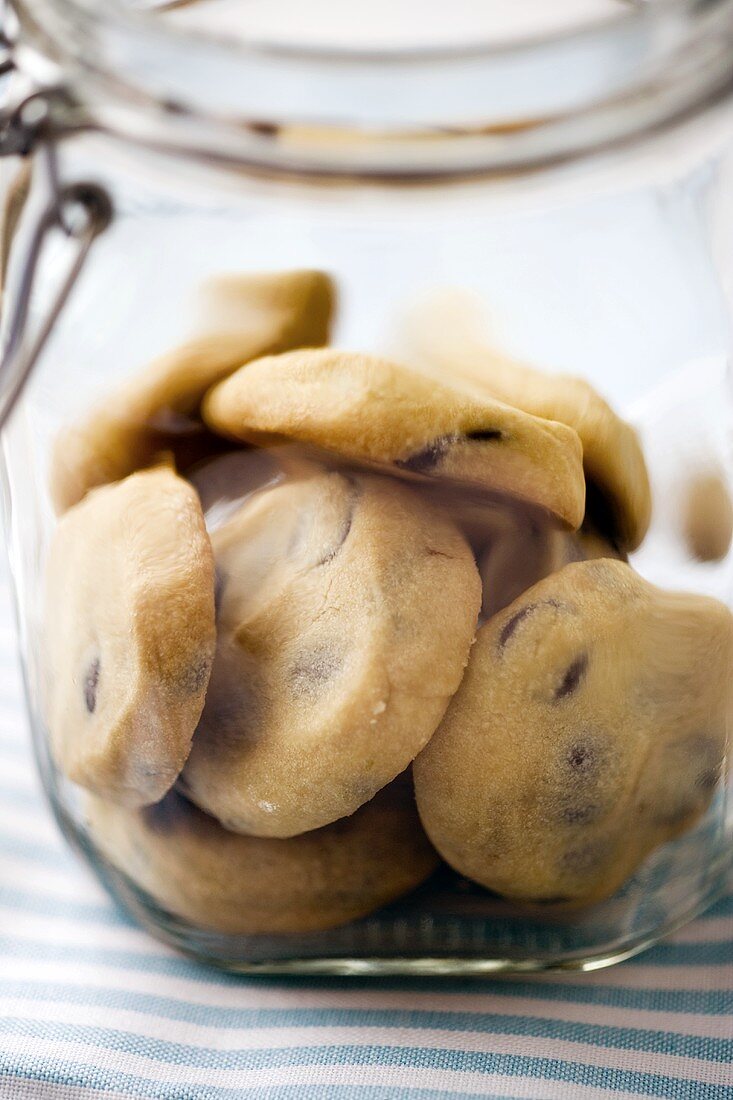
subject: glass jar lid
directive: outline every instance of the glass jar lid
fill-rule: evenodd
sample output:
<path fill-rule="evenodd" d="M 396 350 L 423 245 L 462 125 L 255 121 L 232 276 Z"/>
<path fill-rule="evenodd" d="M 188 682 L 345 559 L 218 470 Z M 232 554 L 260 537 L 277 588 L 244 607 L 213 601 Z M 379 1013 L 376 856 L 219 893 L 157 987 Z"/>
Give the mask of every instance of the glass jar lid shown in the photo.
<path fill-rule="evenodd" d="M 246 166 L 320 173 L 407 176 L 518 169 L 579 154 L 664 124 L 724 93 L 731 80 L 733 0 L 560 0 L 552 5 L 536 0 L 454 0 L 449 6 L 434 0 L 373 0 L 368 11 L 336 0 L 318 0 L 306 6 L 291 0 L 44 0 L 15 0 L 17 62 L 31 76 L 49 82 L 49 73 L 72 93 L 86 124 L 153 147 Z"/>

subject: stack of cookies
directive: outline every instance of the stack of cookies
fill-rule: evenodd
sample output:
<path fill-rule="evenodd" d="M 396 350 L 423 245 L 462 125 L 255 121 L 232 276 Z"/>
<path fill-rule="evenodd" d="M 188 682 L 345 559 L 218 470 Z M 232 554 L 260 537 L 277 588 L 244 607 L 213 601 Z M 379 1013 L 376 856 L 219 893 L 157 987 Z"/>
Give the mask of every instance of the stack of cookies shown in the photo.
<path fill-rule="evenodd" d="M 637 434 L 582 380 L 552 376 L 485 354 L 480 391 L 452 383 L 448 360 L 439 381 L 418 369 L 327 347 L 336 294 L 329 277 L 315 271 L 296 272 L 215 279 L 204 290 L 206 320 L 195 335 L 59 435 L 52 459 L 52 497 L 60 517 L 49 549 L 45 597 L 45 712 L 56 766 L 85 791 L 89 834 L 104 856 L 168 912 L 201 928 L 236 934 L 294 933 L 328 928 L 361 917 L 421 884 L 442 859 L 474 882 L 520 903 L 584 906 L 612 895 L 655 847 L 689 829 L 705 811 L 724 772 L 733 622 L 727 607 L 710 598 L 659 590 L 637 575 L 627 561 L 649 527 L 652 495 Z"/>

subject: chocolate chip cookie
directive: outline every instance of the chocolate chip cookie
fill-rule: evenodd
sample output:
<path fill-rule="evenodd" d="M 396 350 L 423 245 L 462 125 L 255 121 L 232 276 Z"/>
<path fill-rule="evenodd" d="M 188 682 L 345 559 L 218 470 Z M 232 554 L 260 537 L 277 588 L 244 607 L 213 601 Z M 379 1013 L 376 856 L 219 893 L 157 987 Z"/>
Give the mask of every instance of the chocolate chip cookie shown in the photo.
<path fill-rule="evenodd" d="M 645 536 L 651 518 L 651 491 L 646 464 L 636 430 L 622 419 L 585 379 L 562 374 L 550 374 L 521 363 L 491 347 L 482 330 L 481 306 L 469 295 L 455 292 L 433 297 L 406 322 L 406 351 L 414 361 L 434 370 L 440 379 L 463 378 L 471 385 L 471 393 L 486 394 L 539 417 L 566 424 L 576 431 L 582 443 L 585 474 L 597 505 L 593 522 L 613 532 L 611 539 L 627 552 L 637 548 Z"/>
<path fill-rule="evenodd" d="M 586 904 L 611 895 L 655 847 L 692 825 L 708 805 L 723 764 L 731 703 L 730 670 L 733 657 L 733 618 L 726 607 L 713 599 L 658 589 L 644 581 L 625 563 L 605 559 L 571 564 L 536 585 L 480 629 L 463 682 L 433 738 L 413 765 L 419 813 L 430 838 L 447 863 L 482 885 L 516 900 Z"/>
<path fill-rule="evenodd" d="M 284 273 L 222 277 L 210 280 L 199 292 L 201 320 L 191 340 L 148 365 L 138 376 L 96 405 L 84 419 L 61 432 L 54 445 L 50 474 L 52 500 L 59 513 L 80 500 L 90 488 L 120 479 L 152 462 L 161 453 L 171 451 L 182 470 L 221 446 L 205 429 L 199 417 L 199 405 L 207 389 L 250 360 L 269 353 L 302 346 L 320 345 L 327 340 L 334 303 L 334 290 L 329 277 L 319 271 L 294 271 Z"/>
<path fill-rule="evenodd" d="M 46 716 L 53 754 L 61 770 L 73 781 L 118 803 L 134 808 L 157 800 L 170 788 L 184 764 L 203 705 L 215 649 L 214 560 L 199 501 L 193 488 L 167 468 L 155 468 L 94 491 L 59 520 L 48 554 L 45 601 Z"/>
<path fill-rule="evenodd" d="M 171 914 L 202 929 L 231 934 L 266 935 L 320 931 L 358 919 L 418 886 L 435 868 L 439 860 L 420 827 L 410 783 L 401 777 L 351 816 L 304 835 L 284 840 L 245 836 L 227 831 L 174 790 L 156 805 L 135 812 L 91 798 L 86 806 L 90 833 L 106 859 Z"/>
<path fill-rule="evenodd" d="M 586 506 L 581 443 L 572 427 L 528 414 L 492 398 L 476 400 L 447 385 L 441 385 L 409 369 L 375 357 L 324 349 L 299 351 L 262 359 L 236 372 L 209 392 L 203 406 L 203 416 L 213 431 L 252 442 L 286 438 L 320 447 L 348 459 L 381 465 L 406 478 L 443 478 L 500 492 L 545 508 L 573 530 L 579 526 Z"/>
<path fill-rule="evenodd" d="M 405 768 L 430 738 L 460 681 L 474 635 L 481 596 L 480 578 L 470 548 L 455 526 L 401 482 L 377 476 L 321 472 L 258 492 L 228 521 L 212 533 L 218 580 L 217 652 L 205 707 L 182 778 L 185 794 L 229 829 L 261 836 L 286 837 L 320 827 L 354 811 Z"/>

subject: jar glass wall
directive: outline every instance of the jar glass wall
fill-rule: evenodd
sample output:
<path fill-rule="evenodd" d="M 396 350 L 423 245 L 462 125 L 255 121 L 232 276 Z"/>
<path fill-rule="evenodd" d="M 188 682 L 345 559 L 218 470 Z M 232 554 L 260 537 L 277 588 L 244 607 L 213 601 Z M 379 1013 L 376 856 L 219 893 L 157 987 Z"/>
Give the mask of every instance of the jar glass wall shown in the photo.
<path fill-rule="evenodd" d="M 10 259 L 6 300 L 17 298 L 30 239 L 53 186 L 91 180 L 109 196 L 114 217 L 96 240 L 4 433 L 6 524 L 31 722 L 43 781 L 61 825 L 121 901 L 159 936 L 222 966 L 295 970 L 452 972 L 598 965 L 637 951 L 701 909 L 721 890 L 731 857 L 728 751 L 731 646 L 728 266 L 731 261 L 729 106 L 722 101 L 668 130 L 540 171 L 461 178 L 369 178 L 223 168 L 98 134 L 65 136 L 51 165 L 41 147 Z M 53 238 L 39 258 L 29 326 L 39 325 L 68 264 L 70 242 Z M 324 133 L 261 133 L 273 148 L 326 147 Z"/>

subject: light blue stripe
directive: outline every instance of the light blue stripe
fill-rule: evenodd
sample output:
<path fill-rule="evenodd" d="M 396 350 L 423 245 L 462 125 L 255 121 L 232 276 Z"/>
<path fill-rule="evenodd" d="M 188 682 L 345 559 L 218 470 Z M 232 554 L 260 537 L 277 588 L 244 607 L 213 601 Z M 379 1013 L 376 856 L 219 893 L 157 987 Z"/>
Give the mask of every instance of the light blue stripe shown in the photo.
<path fill-rule="evenodd" d="M 415 1100 L 476 1100 L 476 1093 L 427 1089 L 411 1089 L 399 1093 L 390 1087 L 389 1093 L 384 1086 L 340 1085 L 316 1085 L 258 1086 L 254 1088 L 232 1089 L 213 1086 L 186 1086 L 182 1084 L 167 1085 L 117 1071 L 114 1074 L 114 1082 L 110 1080 L 111 1072 L 82 1067 L 76 1069 L 69 1066 L 51 1074 L 26 1058 L 18 1058 L 18 1065 L 29 1066 L 24 1073 L 21 1069 L 12 1076 L 35 1082 L 45 1082 L 119 1093 L 133 1086 L 136 1100 L 335 1100 L 395 1100 L 400 1094 Z M 480 1100 L 518 1100 L 504 1093 L 482 1092 Z M 0 1070 L 0 1082 L 4 1079 Z"/>
<path fill-rule="evenodd" d="M 466 982 L 453 992 L 490 992 L 493 997 L 524 997 L 563 1003 L 638 1009 L 658 1012 L 721 1016 L 733 1014 L 733 991 L 639 990 L 589 984 L 586 978 L 579 977 L 577 986 L 509 982 L 479 983 Z M 154 1014 L 159 1003 L 163 1016 L 168 1005 L 173 1019 L 179 1011 L 185 1015 L 190 1010 L 194 1020 L 199 1012 L 226 1013 L 224 1008 L 198 1006 L 180 998 L 159 997 L 153 994 L 125 992 L 70 986 L 45 982 L 3 983 L 0 988 L 14 988 L 14 996 L 27 996 L 32 999 L 69 999 L 81 1004 L 94 1003 L 101 996 L 100 1004 L 108 1004 L 112 1007 L 134 1007 Z M 220 975 L 218 983 L 209 968 L 189 961 L 189 966 L 196 968 L 192 973 L 174 975 L 204 984 L 229 984 L 283 986 L 284 979 L 239 977 L 235 975 Z M 423 985 L 406 981 L 392 988 L 407 995 L 412 991 L 452 992 L 447 984 L 440 985 L 426 981 Z M 315 986 L 312 978 L 297 980 L 297 992 L 319 992 L 323 987 Z M 354 989 L 353 979 L 327 980 L 331 989 Z M 381 981 L 360 984 L 355 988 L 383 991 L 387 986 Z M 37 957 L 32 950 L 27 954 L 33 958 Z"/>
<path fill-rule="evenodd" d="M 31 940 L 19 940 L 9 936 L 0 936 L 0 954 L 12 958 L 30 957 L 35 960 L 59 960 L 106 965 L 136 971 L 168 975 L 194 980 L 207 985 L 235 985 L 242 979 L 233 974 L 229 975 L 197 963 L 179 954 L 160 955 L 116 949 L 106 949 L 90 945 L 74 946 L 54 944 Z"/>
<path fill-rule="evenodd" d="M 731 962 L 731 947 L 728 942 L 707 944 L 703 943 L 660 944 L 643 956 L 643 964 L 647 967 L 669 968 L 723 964 Z M 25 940 L 19 943 L 11 937 L 0 937 L 0 952 L 26 954 L 30 952 L 42 952 L 45 957 L 78 958 L 82 961 L 88 948 L 69 945 L 49 945 L 41 941 Z M 138 969 L 154 963 L 156 957 L 149 954 L 142 955 L 137 952 L 98 947 L 96 956 L 102 962 Z M 454 979 L 447 978 L 436 981 L 431 988 L 445 990 L 466 988 L 466 979 Z M 380 988 L 406 988 L 404 983 L 410 979 L 393 979 L 379 978 Z M 162 967 L 172 964 L 168 955 L 161 955 L 156 961 Z M 430 979 L 419 979 L 413 989 L 425 989 Z M 52 900 L 48 908 L 49 913 L 53 912 Z M 369 987 L 370 979 L 366 979 L 365 989 Z"/>
<path fill-rule="evenodd" d="M 159 955 L 91 946 L 60 945 L 25 939 L 20 941 L 8 936 L 0 938 L 0 953 L 12 958 L 23 958 L 74 961 L 118 967 L 132 971 L 172 975 L 208 985 L 235 985 L 240 981 L 276 982 L 286 988 L 302 989 L 304 984 L 302 979 L 244 978 L 233 974 L 227 975 L 175 954 Z M 651 1007 L 658 1010 L 699 1012 L 709 1014 L 733 1014 L 733 990 L 626 990 L 622 988 L 592 984 L 579 974 L 576 985 L 506 981 L 491 984 L 492 992 L 535 997 L 577 1003 L 604 1003 L 621 1006 Z M 377 984 L 373 979 L 339 979 L 339 988 L 409 991 L 464 992 L 470 988 L 479 993 L 484 986 L 481 980 L 470 983 L 463 979 L 380 979 Z M 307 987 L 313 990 L 333 988 L 333 978 L 307 978 Z"/>
<path fill-rule="evenodd" d="M 652 1050 L 725 1064 L 733 1063 L 733 1040 L 692 1036 L 672 1031 L 663 1034 L 661 1045 L 659 1032 L 649 1028 L 616 1027 L 493 1012 L 440 1012 L 429 1010 L 387 1010 L 358 1008 L 240 1009 L 205 1006 L 160 997 L 109 991 L 84 990 L 55 985 L 55 996 L 46 985 L 29 997 L 27 983 L 7 983 L 6 997 L 26 998 L 30 1003 L 37 999 L 122 1010 L 134 1010 L 154 1017 L 213 1027 L 250 1029 L 259 1028 L 275 1029 L 311 1027 L 324 1028 L 380 1028 L 385 1030 L 385 1042 L 389 1042 L 389 1028 L 526 1036 L 589 1044 L 610 1049 L 631 1050 Z"/>
<path fill-rule="evenodd" d="M 449 1050 L 442 1048 L 337 1045 L 317 1047 L 259 1048 L 229 1052 L 191 1047 L 138 1036 L 133 1040 L 125 1033 L 107 1029 L 18 1020 L 1 1020 L 0 1033 L 88 1044 L 106 1051 L 132 1052 L 181 1069 L 184 1077 L 186 1067 L 258 1071 L 264 1074 L 278 1068 L 327 1066 L 411 1068 L 485 1074 L 499 1074 L 573 1083 L 631 1091 L 646 1096 L 661 1096 L 668 1100 L 693 1096 L 697 1100 L 732 1100 L 733 1085 L 723 1083 L 730 1067 L 721 1067 L 721 1084 L 695 1083 L 695 1093 L 690 1092 L 690 1082 L 666 1075 L 575 1063 L 567 1060 L 521 1055 Z"/>
<path fill-rule="evenodd" d="M 656 990 L 629 988 L 602 984 L 602 972 L 589 976 L 578 974 L 574 984 L 554 983 L 550 980 L 535 981 L 531 980 L 503 979 L 487 984 L 486 979 L 477 978 L 473 980 L 454 978 L 433 979 L 405 978 L 379 978 L 377 983 L 370 979 L 340 979 L 339 988 L 356 989 L 378 989 L 382 991 L 398 992 L 477 993 L 489 988 L 493 996 L 511 995 L 573 1003 L 602 1004 L 617 1007 L 643 1008 L 656 1011 L 685 1012 L 696 1014 L 733 1015 L 733 989 L 715 990 L 664 989 Z M 333 985 L 329 978 L 308 977 L 308 989 L 324 991 Z M 303 985 L 299 979 L 281 978 L 278 983 L 296 990 Z M 644 956 L 646 960 L 651 952 Z"/>
<path fill-rule="evenodd" d="M 639 958 L 638 965 L 647 965 L 663 967 L 678 966 L 700 966 L 733 963 L 733 952 L 730 940 L 698 943 L 675 943 L 661 942 L 650 952 Z"/>

